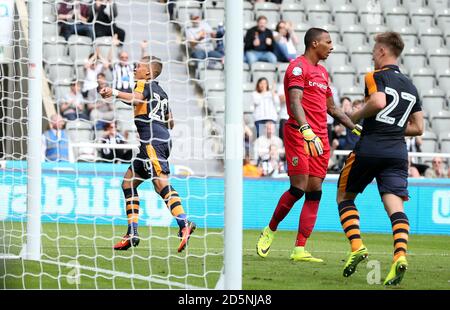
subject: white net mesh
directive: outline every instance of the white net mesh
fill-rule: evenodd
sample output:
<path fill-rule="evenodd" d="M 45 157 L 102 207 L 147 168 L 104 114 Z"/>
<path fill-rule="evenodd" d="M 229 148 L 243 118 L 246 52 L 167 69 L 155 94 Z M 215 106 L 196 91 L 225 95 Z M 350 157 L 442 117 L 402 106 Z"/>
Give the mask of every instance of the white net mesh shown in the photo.
<path fill-rule="evenodd" d="M 28 47 L 27 2 L 23 0 L 0 2 L 0 13 L 4 2 L 10 4 L 14 12 L 11 22 L 14 26 L 10 45 L 0 42 L 1 51 L 11 48 L 10 52 L 0 53 L 1 70 L 0 149 L 0 288 L 214 288 L 219 278 L 223 264 L 223 180 L 217 177 L 223 174 L 220 131 L 205 106 L 202 90 L 197 85 L 206 82 L 196 75 L 197 64 L 191 64 L 184 33 L 188 20 L 183 19 L 192 6 L 202 13 L 201 1 L 179 2 L 174 9 L 174 21 L 169 18 L 169 3 L 145 0 L 85 1 L 43 1 L 43 67 L 48 83 L 43 83 L 43 97 L 42 214 L 41 261 L 32 261 L 21 258 L 26 245 L 27 157 L 27 85 Z M 133 121 L 133 107 L 118 101 L 102 99 L 97 92 L 99 85 L 133 89 L 133 64 L 139 61 L 143 53 L 161 58 L 164 70 L 157 80 L 168 96 L 175 123 L 171 134 L 173 145 L 170 158 L 171 184 L 177 191 L 189 220 L 198 224 L 184 252 L 176 252 L 180 242 L 177 223 L 149 179 L 138 187 L 140 201 L 139 218 L 140 244 L 125 251 L 114 251 L 113 247 L 127 230 L 126 206 L 121 184 L 131 158 L 135 158 L 141 142 Z M 61 115 L 65 123 L 65 130 L 47 130 L 59 123 L 54 115 Z M 117 125 L 117 132 L 112 139 L 105 139 L 109 124 Z M 114 24 L 101 20 L 110 17 Z M 97 9 L 101 3 L 112 4 Z"/>

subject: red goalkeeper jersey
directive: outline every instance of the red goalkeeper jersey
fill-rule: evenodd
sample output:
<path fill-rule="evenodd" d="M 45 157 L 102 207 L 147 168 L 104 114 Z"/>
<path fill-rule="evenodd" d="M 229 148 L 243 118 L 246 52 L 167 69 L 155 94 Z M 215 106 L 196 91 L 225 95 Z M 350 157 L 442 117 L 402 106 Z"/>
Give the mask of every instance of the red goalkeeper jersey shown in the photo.
<path fill-rule="evenodd" d="M 320 137 L 327 137 L 327 110 L 326 99 L 332 96 L 331 90 L 328 84 L 329 79 L 327 70 L 321 65 L 313 65 L 302 55 L 291 62 L 286 71 L 284 79 L 284 86 L 286 97 L 286 103 L 289 116 L 288 124 L 291 123 L 298 126 L 290 107 L 290 102 L 288 92 L 290 88 L 298 88 L 303 90 L 303 98 L 301 103 L 305 112 L 307 122 L 311 127 L 315 134 Z"/>

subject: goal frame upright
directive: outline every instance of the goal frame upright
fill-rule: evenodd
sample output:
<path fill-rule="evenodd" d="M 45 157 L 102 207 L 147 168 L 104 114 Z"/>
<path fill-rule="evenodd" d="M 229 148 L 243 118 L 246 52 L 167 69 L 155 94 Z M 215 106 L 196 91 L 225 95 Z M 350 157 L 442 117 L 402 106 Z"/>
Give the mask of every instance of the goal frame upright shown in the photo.
<path fill-rule="evenodd" d="M 225 215 L 224 228 L 224 289 L 242 289 L 242 255 L 243 233 L 243 175 L 242 171 L 243 149 L 243 50 L 243 0 L 225 1 L 225 101 L 225 200 L 224 211 Z"/>
<path fill-rule="evenodd" d="M 27 223 L 26 246 L 23 259 L 34 260 L 41 260 L 41 177 L 42 173 L 41 162 L 42 106 L 42 87 L 43 35 L 42 31 L 43 29 L 43 6 L 42 1 L 29 1 L 29 51 L 28 74 L 28 87 L 29 91 L 27 111 L 28 116 L 27 167 Z"/>

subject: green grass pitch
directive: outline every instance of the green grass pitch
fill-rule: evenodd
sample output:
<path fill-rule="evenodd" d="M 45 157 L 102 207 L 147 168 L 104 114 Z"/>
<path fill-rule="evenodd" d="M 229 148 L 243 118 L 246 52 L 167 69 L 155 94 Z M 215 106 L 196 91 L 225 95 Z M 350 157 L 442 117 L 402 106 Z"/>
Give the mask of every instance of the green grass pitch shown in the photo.
<path fill-rule="evenodd" d="M 184 285 L 213 288 L 218 279 L 223 262 L 223 239 L 221 231 L 198 229 L 190 240 L 188 253 L 177 253 L 178 239 L 174 228 L 157 228 L 141 227 L 140 231 L 142 239 L 139 247 L 122 252 L 113 252 L 112 247 L 122 234 L 124 227 L 116 227 L 105 225 L 91 225 L 51 224 L 45 223 L 43 227 L 43 262 L 33 262 L 16 259 L 0 260 L 0 289 L 8 288 L 83 289 L 118 289 L 179 288 Z M 380 284 L 375 284 L 379 273 L 381 283 L 388 272 L 392 257 L 392 236 L 388 234 L 362 234 L 370 253 L 369 259 L 358 266 L 358 271 L 349 278 L 342 277 L 342 268 L 349 248 L 344 233 L 314 232 L 306 247 L 316 256 L 324 259 L 324 263 L 309 263 L 293 262 L 288 259 L 296 236 L 294 231 L 278 231 L 269 256 L 265 260 L 256 255 L 255 245 L 260 231 L 245 230 L 244 235 L 243 268 L 243 289 L 386 289 Z M 394 289 L 450 289 L 450 236 L 437 236 L 411 235 L 409 246 L 409 268 L 401 285 Z M 0 248 L 8 244 L 15 254 L 19 253 L 22 240 L 22 223 L 0 223 L 5 231 L 10 231 L 14 237 L 4 238 Z M 76 273 L 73 267 L 74 263 L 79 263 L 79 277 L 74 277 Z"/>

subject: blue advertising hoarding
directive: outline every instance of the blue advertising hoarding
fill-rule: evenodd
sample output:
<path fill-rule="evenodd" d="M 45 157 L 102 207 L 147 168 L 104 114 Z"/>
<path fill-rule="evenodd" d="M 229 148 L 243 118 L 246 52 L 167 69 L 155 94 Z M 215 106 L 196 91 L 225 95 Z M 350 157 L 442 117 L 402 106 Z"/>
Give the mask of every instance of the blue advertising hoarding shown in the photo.
<path fill-rule="evenodd" d="M 44 163 L 42 177 L 42 222 L 111 224 L 126 225 L 126 217 L 121 182 L 128 165 L 91 163 L 63 164 Z M 450 234 L 450 180 L 409 179 L 410 200 L 404 204 L 411 225 L 411 233 L 422 234 Z M 224 209 L 224 179 L 194 176 L 184 177 L 173 176 L 171 182 L 181 196 L 184 208 L 192 219 L 202 228 L 222 228 Z M 266 226 L 281 194 L 289 187 L 289 181 L 285 179 L 264 179 L 244 179 L 244 229 L 259 229 Z M 15 161 L 6 163 L 5 167 L 0 170 L 0 221 L 24 221 L 26 216 L 26 163 Z M 356 201 L 361 220 L 361 229 L 365 232 L 391 233 L 390 221 L 385 212 L 375 183 L 372 183 Z M 140 225 L 168 226 L 176 224 L 161 198 L 154 191 L 151 182 L 147 181 L 138 188 L 141 201 L 140 218 Z M 322 198 L 315 230 L 320 231 L 341 231 L 335 198 L 337 176 L 330 176 L 324 181 Z M 300 211 L 303 199 L 295 205 L 278 229 L 296 230 Z"/>

